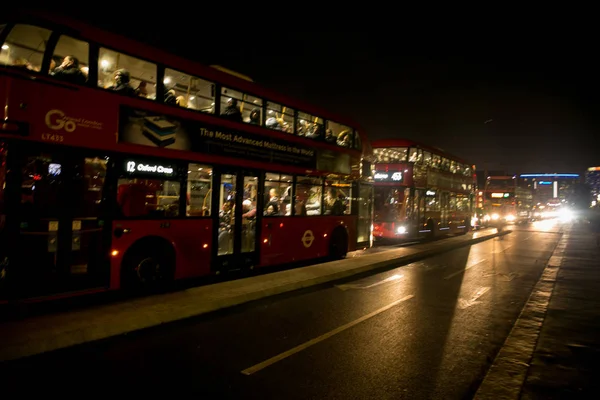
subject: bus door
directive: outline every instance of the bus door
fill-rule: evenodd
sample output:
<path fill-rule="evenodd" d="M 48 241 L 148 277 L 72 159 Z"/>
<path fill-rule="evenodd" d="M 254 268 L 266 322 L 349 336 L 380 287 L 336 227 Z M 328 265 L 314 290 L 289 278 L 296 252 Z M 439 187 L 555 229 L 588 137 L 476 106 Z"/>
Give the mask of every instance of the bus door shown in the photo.
<path fill-rule="evenodd" d="M 449 216 L 450 200 L 450 196 L 449 192 L 441 192 L 440 195 L 440 226 L 439 224 L 441 230 L 448 230 L 449 224 Z"/>
<path fill-rule="evenodd" d="M 258 174 L 232 170 L 224 171 L 216 171 L 216 183 L 218 183 L 218 190 L 213 191 L 213 203 L 219 206 L 219 212 L 213 214 L 216 220 L 213 235 L 217 244 L 213 267 L 218 272 L 222 272 L 253 268 L 258 262 L 258 241 L 260 237 L 258 230 L 260 214 L 256 211 L 261 207 L 258 190 Z"/>
<path fill-rule="evenodd" d="M 12 182 L 18 190 L 10 190 L 14 197 L 12 201 L 16 223 L 11 224 L 16 232 L 15 248 L 12 253 L 9 272 L 10 285 L 16 297 L 32 297 L 108 286 L 109 270 L 103 247 L 103 227 L 101 212 L 108 157 L 81 151 L 77 153 L 47 146 L 43 149 L 29 145 L 9 154 L 15 172 Z"/>
<path fill-rule="evenodd" d="M 413 212 L 412 217 L 414 229 L 417 236 L 422 234 L 422 232 L 425 228 L 426 220 L 425 210 L 426 205 L 426 201 L 425 190 L 421 189 L 410 189 L 414 193 L 413 208 Z"/>

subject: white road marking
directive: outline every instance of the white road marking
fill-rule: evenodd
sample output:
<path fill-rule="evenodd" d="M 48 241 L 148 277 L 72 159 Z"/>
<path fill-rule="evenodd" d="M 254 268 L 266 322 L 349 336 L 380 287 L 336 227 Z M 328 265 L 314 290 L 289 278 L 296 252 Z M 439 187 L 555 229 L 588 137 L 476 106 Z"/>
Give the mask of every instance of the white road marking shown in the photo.
<path fill-rule="evenodd" d="M 507 274 L 499 274 L 504 280 L 509 282 L 513 280 L 520 275 L 514 272 L 511 272 Z"/>
<path fill-rule="evenodd" d="M 345 284 L 337 285 L 335 286 L 344 291 L 350 289 L 368 289 L 388 282 L 395 281 L 401 279 L 405 275 L 400 275 L 396 274 L 387 278 L 369 285 L 364 286 L 359 284 Z"/>
<path fill-rule="evenodd" d="M 250 375 L 305 349 L 329 338 L 362 322 L 379 314 L 403 302 L 413 298 L 415 295 L 408 295 L 381 308 L 371 313 L 366 315 L 315 338 L 260 363 L 259 363 L 240 372 L 245 375 Z"/>
<path fill-rule="evenodd" d="M 518 273 L 512 272 L 508 273 L 490 272 L 486 272 L 481 275 L 485 278 L 489 277 L 498 276 L 502 278 L 502 280 L 510 282 L 511 281 L 520 276 Z"/>
<path fill-rule="evenodd" d="M 447 280 L 452 278 L 458 275 L 462 274 L 467 270 L 486 261 L 486 259 L 483 259 L 469 265 L 463 269 L 455 272 L 443 278 Z"/>
<path fill-rule="evenodd" d="M 492 288 L 488 287 L 480 287 L 476 292 L 471 298 L 467 300 L 463 299 L 459 299 L 458 303 L 458 307 L 461 309 L 465 309 L 479 303 L 477 300 Z"/>

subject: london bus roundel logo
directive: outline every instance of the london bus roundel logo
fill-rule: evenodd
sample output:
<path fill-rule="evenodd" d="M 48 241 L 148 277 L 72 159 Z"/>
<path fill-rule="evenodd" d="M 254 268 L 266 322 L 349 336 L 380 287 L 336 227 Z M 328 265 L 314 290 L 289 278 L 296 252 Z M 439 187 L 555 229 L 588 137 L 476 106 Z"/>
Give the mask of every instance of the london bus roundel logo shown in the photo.
<path fill-rule="evenodd" d="M 73 132 L 76 128 L 76 123 L 66 117 L 65 113 L 56 109 L 48 111 L 45 117 L 45 122 L 48 128 L 54 130 L 58 130 L 63 129 L 67 132 Z"/>
<path fill-rule="evenodd" d="M 306 230 L 303 235 L 301 240 L 304 246 L 304 247 L 309 248 L 312 244 L 315 238 L 312 231 L 310 230 Z"/>

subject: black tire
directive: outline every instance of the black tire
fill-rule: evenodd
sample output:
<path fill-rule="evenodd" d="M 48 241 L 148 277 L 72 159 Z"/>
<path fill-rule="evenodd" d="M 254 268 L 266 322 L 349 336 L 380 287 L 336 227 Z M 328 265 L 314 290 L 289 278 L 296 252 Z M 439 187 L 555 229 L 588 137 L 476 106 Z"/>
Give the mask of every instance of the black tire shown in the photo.
<path fill-rule="evenodd" d="M 162 245 L 158 246 L 138 245 L 129 250 L 123 262 L 122 269 L 122 280 L 123 287 L 130 290 L 149 289 L 156 289 L 161 288 L 173 280 L 175 262 L 173 248 Z"/>

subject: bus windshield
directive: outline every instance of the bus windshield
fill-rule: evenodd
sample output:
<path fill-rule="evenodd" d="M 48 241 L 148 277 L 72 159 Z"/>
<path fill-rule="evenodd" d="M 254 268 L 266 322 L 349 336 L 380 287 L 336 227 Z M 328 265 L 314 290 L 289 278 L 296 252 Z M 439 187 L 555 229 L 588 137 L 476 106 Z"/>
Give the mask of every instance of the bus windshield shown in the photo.
<path fill-rule="evenodd" d="M 498 190 L 511 189 L 515 187 L 515 180 L 510 177 L 511 178 L 501 179 L 492 179 L 488 178 L 486 185 L 487 189 L 490 190 Z"/>
<path fill-rule="evenodd" d="M 408 199 L 404 192 L 404 188 L 388 187 L 376 187 L 374 196 L 375 206 L 375 210 L 374 220 L 377 222 L 392 222 L 397 221 L 406 217 L 406 210 L 405 203 Z"/>

